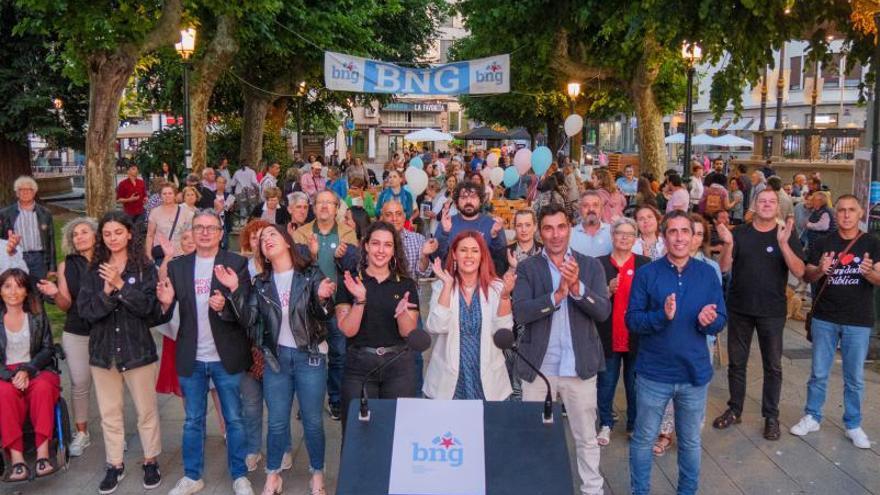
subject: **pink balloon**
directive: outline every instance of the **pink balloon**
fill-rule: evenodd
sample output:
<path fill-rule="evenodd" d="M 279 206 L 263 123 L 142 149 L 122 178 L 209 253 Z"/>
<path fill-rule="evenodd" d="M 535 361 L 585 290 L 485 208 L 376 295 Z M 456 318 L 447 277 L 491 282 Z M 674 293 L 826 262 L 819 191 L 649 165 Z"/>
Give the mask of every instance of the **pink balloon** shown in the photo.
<path fill-rule="evenodd" d="M 531 167 L 531 157 L 532 151 L 526 148 L 522 148 L 516 152 L 513 162 L 516 168 L 520 175 L 524 175 Z"/>
<path fill-rule="evenodd" d="M 497 153 L 493 152 L 488 155 L 486 161 L 487 165 L 489 168 L 496 167 L 498 164 L 499 160 L 499 156 Z"/>

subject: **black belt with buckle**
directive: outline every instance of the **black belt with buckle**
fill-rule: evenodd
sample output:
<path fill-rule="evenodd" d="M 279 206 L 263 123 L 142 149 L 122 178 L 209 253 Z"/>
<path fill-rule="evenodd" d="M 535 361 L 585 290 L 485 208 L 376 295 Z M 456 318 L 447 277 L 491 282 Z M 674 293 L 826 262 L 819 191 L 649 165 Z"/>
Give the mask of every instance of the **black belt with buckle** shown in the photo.
<path fill-rule="evenodd" d="M 376 347 L 378 348 L 364 346 L 355 348 L 358 350 L 364 351 L 381 357 L 386 354 L 405 351 L 407 347 L 401 343 L 400 345 L 381 347 Z"/>

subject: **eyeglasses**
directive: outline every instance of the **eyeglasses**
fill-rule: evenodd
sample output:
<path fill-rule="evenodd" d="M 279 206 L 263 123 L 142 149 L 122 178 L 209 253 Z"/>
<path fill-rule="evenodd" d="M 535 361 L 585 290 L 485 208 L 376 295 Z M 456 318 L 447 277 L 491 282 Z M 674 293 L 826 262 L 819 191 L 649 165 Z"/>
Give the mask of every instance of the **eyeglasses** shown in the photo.
<path fill-rule="evenodd" d="M 216 233 L 221 231 L 222 227 L 215 225 L 192 225 L 192 229 L 194 233 Z"/>
<path fill-rule="evenodd" d="M 613 233 L 614 235 L 626 238 L 632 238 L 636 237 L 636 234 L 631 232 L 618 231 L 614 231 Z"/>
<path fill-rule="evenodd" d="M 459 198 L 463 199 L 474 198 L 479 198 L 479 194 L 475 192 L 466 192 L 462 191 L 459 195 Z"/>
<path fill-rule="evenodd" d="M 316 201 L 316 205 L 336 205 L 336 201 L 332 200 L 323 200 L 319 201 Z"/>

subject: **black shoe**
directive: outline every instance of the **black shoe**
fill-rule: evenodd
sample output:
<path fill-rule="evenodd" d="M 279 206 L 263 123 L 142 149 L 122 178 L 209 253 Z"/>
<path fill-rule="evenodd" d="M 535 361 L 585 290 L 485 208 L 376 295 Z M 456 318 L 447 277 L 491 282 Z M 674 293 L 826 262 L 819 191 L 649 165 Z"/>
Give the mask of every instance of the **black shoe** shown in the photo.
<path fill-rule="evenodd" d="M 124 468 L 124 463 L 121 467 L 117 468 L 111 465 L 107 466 L 105 478 L 99 485 L 99 493 L 102 495 L 107 495 L 115 492 L 119 485 L 119 482 L 125 477 Z"/>
<path fill-rule="evenodd" d="M 713 421 L 712 426 L 716 429 L 726 429 L 731 426 L 735 424 L 740 424 L 742 421 L 741 416 L 737 414 L 730 409 L 726 409 L 724 412 Z"/>
<path fill-rule="evenodd" d="M 561 414 L 563 418 L 567 418 L 568 416 L 568 415 L 565 404 L 561 404 Z"/>
<path fill-rule="evenodd" d="M 777 418 L 765 418 L 765 425 L 763 435 L 764 438 L 771 441 L 775 441 L 779 440 L 781 435 L 779 422 Z"/>
<path fill-rule="evenodd" d="M 340 420 L 341 416 L 341 406 L 339 403 L 335 403 L 331 402 L 328 407 L 329 411 L 329 415 L 331 419 L 336 421 Z"/>
<path fill-rule="evenodd" d="M 143 487 L 146 489 L 153 489 L 157 487 L 161 484 L 161 476 L 157 461 L 143 465 L 144 475 Z"/>

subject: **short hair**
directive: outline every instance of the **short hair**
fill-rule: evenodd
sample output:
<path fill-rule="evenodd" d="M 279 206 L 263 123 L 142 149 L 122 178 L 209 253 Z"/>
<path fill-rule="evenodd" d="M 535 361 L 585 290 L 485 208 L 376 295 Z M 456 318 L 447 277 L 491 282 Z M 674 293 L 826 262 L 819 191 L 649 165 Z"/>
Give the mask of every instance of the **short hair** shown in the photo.
<path fill-rule="evenodd" d="M 277 187 L 268 187 L 264 192 L 264 196 L 265 200 L 272 198 L 276 198 L 280 199 L 282 196 L 282 191 Z"/>
<path fill-rule="evenodd" d="M 156 194 L 160 193 L 166 181 L 163 177 L 157 176 L 150 179 L 150 185 L 149 190 L 151 194 Z"/>
<path fill-rule="evenodd" d="M 861 209 L 862 207 L 859 198 L 854 195 L 850 193 L 846 193 L 839 196 L 835 202 L 835 206 L 841 202 L 839 201 L 846 200 L 850 200 L 854 201 L 858 204 Z"/>
<path fill-rule="evenodd" d="M 472 192 L 476 192 L 479 198 L 480 204 L 483 204 L 485 200 L 485 188 L 482 186 L 468 180 L 458 183 L 453 193 L 453 202 L 456 203 L 458 202 L 461 192 L 466 190 Z"/>
<path fill-rule="evenodd" d="M 357 176 L 353 177 L 349 180 L 349 188 L 360 188 L 362 189 L 366 188 L 366 182 L 363 177 Z"/>
<path fill-rule="evenodd" d="M 200 179 L 199 175 L 192 173 L 185 178 L 185 182 L 189 182 L 196 183 L 200 182 L 201 179 Z"/>
<path fill-rule="evenodd" d="M 588 189 L 582 193 L 579 199 L 579 202 L 582 202 L 585 198 L 590 197 L 595 197 L 599 199 L 600 203 L 600 204 L 604 204 L 604 201 L 602 197 L 597 191 L 592 189 Z"/>
<path fill-rule="evenodd" d="M 182 193 L 182 198 L 185 198 L 187 192 L 192 192 L 195 194 L 197 203 L 201 198 L 201 194 L 196 187 L 191 186 L 187 186 L 182 189 L 181 195 Z"/>
<path fill-rule="evenodd" d="M 766 180 L 766 178 L 762 170 L 755 170 L 751 173 L 756 174 L 757 174 L 758 177 L 760 182 L 765 182 Z"/>
<path fill-rule="evenodd" d="M 212 209 L 207 208 L 196 211 L 193 217 L 191 225 L 195 225 L 195 220 L 202 217 L 210 217 L 216 220 L 218 224 L 222 226 L 222 220 L 218 213 L 217 213 Z"/>
<path fill-rule="evenodd" d="M 537 223 L 537 217 L 533 209 L 520 209 L 515 212 L 513 216 L 513 223 L 516 224 L 516 218 L 520 216 L 526 215 L 530 216 L 533 222 Z"/>
<path fill-rule="evenodd" d="M 667 177 L 667 181 L 671 184 L 676 187 L 681 187 L 683 183 L 682 180 L 681 176 L 679 176 L 676 172 L 675 174 L 671 174 Z"/>
<path fill-rule="evenodd" d="M 81 225 L 87 225 L 96 236 L 96 240 L 97 242 L 98 225 L 97 221 L 91 217 L 76 217 L 65 224 L 62 228 L 62 238 L 61 242 L 62 252 L 64 255 L 77 254 L 73 241 L 74 230 Z"/>
<path fill-rule="evenodd" d="M 337 194 L 333 191 L 328 189 L 324 189 L 326 190 L 319 191 L 314 197 L 316 204 L 317 202 L 318 196 L 322 195 L 323 194 L 330 194 L 335 201 L 335 204 L 337 208 L 340 206 L 340 199 Z"/>
<path fill-rule="evenodd" d="M 650 204 L 644 203 L 636 208 L 633 213 L 633 219 L 637 218 L 639 213 L 644 210 L 650 211 L 654 216 L 657 222 L 658 227 L 662 221 L 663 216 L 657 208 Z"/>
<path fill-rule="evenodd" d="M 772 176 L 767 179 L 767 186 L 775 191 L 781 191 L 783 186 L 781 178 L 777 176 Z"/>
<path fill-rule="evenodd" d="M 757 199 L 761 194 L 766 193 L 772 193 L 774 198 L 776 198 L 778 202 L 779 196 L 777 195 L 777 191 L 772 189 L 772 188 L 767 187 L 758 192 L 755 196 L 755 200 L 757 201 Z"/>
<path fill-rule="evenodd" d="M 14 181 L 13 188 L 16 193 L 21 187 L 26 186 L 30 186 L 36 193 L 38 190 L 38 186 L 36 181 L 33 177 L 25 175 L 21 175 Z"/>
<path fill-rule="evenodd" d="M 692 233 L 694 229 L 694 222 L 690 215 L 684 211 L 676 209 L 668 213 L 664 216 L 660 226 L 661 234 L 665 236 L 668 225 L 670 221 L 679 218 L 683 218 L 688 220 Z"/>
<path fill-rule="evenodd" d="M 631 218 L 622 216 L 615 220 L 612 224 L 611 228 L 611 232 L 614 233 L 619 226 L 626 225 L 632 227 L 635 234 L 638 234 L 638 228 L 636 222 Z"/>
<path fill-rule="evenodd" d="M 289 205 L 293 205 L 297 203 L 302 202 L 308 203 L 309 201 L 308 195 L 305 193 L 300 191 L 296 191 L 288 194 L 288 201 Z"/>
<path fill-rule="evenodd" d="M 175 195 L 177 194 L 178 190 L 177 186 L 174 183 L 166 181 L 163 181 L 158 191 L 161 195 L 161 191 L 165 189 L 166 188 L 171 188 Z"/>
<path fill-rule="evenodd" d="M 538 214 L 538 225 L 541 225 L 545 217 L 563 213 L 565 217 L 570 225 L 573 221 L 569 212 L 563 205 L 555 202 L 552 202 L 541 207 Z"/>
<path fill-rule="evenodd" d="M 216 173 L 214 169 L 215 168 L 210 167 L 205 167 L 201 172 L 202 177 L 204 177 L 207 172 L 214 172 L 216 177 Z"/>

